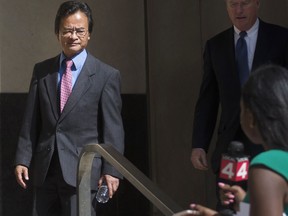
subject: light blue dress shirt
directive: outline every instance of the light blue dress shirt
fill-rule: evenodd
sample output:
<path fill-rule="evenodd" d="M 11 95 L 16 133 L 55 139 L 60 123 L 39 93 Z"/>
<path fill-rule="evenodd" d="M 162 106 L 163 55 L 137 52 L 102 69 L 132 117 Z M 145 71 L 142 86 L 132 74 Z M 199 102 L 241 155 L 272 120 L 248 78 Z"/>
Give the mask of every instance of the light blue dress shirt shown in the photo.
<path fill-rule="evenodd" d="M 84 64 L 86 60 L 87 56 L 87 52 L 84 48 L 84 50 L 72 58 L 73 64 L 71 68 L 72 74 L 72 88 L 73 88 L 81 71 Z M 66 57 L 63 52 L 62 52 L 60 56 L 60 60 L 58 78 L 58 86 L 60 87 L 61 80 L 62 76 L 65 71 L 66 67 L 65 61 Z"/>

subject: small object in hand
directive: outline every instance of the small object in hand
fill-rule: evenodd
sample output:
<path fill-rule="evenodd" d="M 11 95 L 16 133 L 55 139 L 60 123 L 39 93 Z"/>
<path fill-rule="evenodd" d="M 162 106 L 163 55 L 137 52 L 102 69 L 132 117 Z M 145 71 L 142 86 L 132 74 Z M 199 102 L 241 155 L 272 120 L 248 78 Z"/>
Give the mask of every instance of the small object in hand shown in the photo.
<path fill-rule="evenodd" d="M 107 184 L 103 182 L 103 183 L 98 190 L 97 195 L 96 193 L 96 198 L 99 203 L 104 203 L 108 202 L 109 198 L 109 190 L 107 185 L 105 185 Z"/>

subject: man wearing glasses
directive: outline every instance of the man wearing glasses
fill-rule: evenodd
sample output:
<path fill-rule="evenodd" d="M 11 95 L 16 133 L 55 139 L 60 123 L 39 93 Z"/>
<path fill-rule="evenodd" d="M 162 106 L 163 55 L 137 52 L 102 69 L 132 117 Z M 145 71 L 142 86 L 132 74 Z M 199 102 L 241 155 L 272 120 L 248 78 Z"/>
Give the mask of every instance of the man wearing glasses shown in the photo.
<path fill-rule="evenodd" d="M 46 60 L 35 65 L 29 91 L 26 110 L 19 138 L 15 162 L 15 170 L 16 180 L 23 188 L 27 188 L 27 183 L 30 179 L 30 173 L 33 173 L 33 181 L 35 188 L 36 202 L 36 211 L 39 216 L 73 216 L 77 216 L 76 191 L 77 167 L 80 153 L 84 145 L 95 143 L 109 143 L 122 154 L 124 150 L 124 134 L 121 115 L 120 75 L 119 71 L 93 57 L 86 49 L 93 27 L 93 21 L 91 11 L 87 4 L 75 1 L 68 1 L 61 4 L 58 10 L 55 21 L 55 33 L 62 49 L 61 54 L 53 58 Z M 91 215 L 96 215 L 95 206 L 95 194 L 99 184 L 105 180 L 108 186 L 110 198 L 116 192 L 121 176 L 111 165 L 99 157 L 94 157 L 91 180 L 91 198 L 93 205 Z"/>

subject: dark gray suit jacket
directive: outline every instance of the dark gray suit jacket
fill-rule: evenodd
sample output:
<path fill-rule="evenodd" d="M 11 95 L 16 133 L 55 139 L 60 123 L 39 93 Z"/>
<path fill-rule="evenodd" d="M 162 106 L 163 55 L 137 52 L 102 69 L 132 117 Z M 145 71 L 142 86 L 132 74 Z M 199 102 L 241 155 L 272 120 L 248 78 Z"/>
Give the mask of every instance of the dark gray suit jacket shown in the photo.
<path fill-rule="evenodd" d="M 195 109 L 192 144 L 193 148 L 202 148 L 207 152 L 209 148 L 216 123 L 218 114 L 218 108 L 221 107 L 221 112 L 216 145 L 212 158 L 212 168 L 214 172 L 218 172 L 220 162 L 222 153 L 226 152 L 228 144 L 233 140 L 238 139 L 236 136 L 240 129 L 240 120 L 239 122 L 241 89 L 235 59 L 234 30 L 232 26 L 206 42 L 204 54 L 204 72 L 198 100 Z M 274 25 L 266 23 L 260 20 L 258 35 L 252 68 L 253 70 L 263 64 L 273 63 L 288 67 L 288 33 L 287 29 Z"/>
<path fill-rule="evenodd" d="M 21 164 L 33 169 L 33 177 L 35 185 L 39 186 L 44 182 L 49 166 L 53 152 L 57 150 L 64 179 L 69 185 L 76 186 L 77 166 L 80 152 L 85 145 L 93 143 L 108 143 L 113 145 L 119 152 L 123 153 L 124 149 L 124 134 L 121 116 L 120 76 L 119 71 L 103 63 L 88 53 L 87 58 L 62 113 L 59 112 L 59 103 L 57 85 L 57 78 L 59 67 L 59 59 L 60 55 L 42 62 L 35 65 L 32 78 L 28 97 L 26 110 L 17 148 L 15 165 Z M 96 189 L 100 174 L 109 174 L 116 177 L 122 176 L 109 164 L 98 157 L 94 159 L 91 185 L 92 189 Z"/>

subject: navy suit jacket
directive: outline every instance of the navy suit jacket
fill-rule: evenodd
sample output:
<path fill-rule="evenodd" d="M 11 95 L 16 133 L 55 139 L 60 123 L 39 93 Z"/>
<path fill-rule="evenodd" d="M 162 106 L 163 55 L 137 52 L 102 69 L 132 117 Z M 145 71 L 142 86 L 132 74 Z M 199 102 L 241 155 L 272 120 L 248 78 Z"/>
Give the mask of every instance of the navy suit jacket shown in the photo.
<path fill-rule="evenodd" d="M 208 40 L 205 47 L 204 56 L 204 72 L 198 100 L 195 109 L 192 143 L 193 148 L 202 148 L 207 152 L 209 148 L 217 120 L 219 106 L 221 107 L 219 127 L 218 129 L 216 146 L 212 156 L 212 168 L 214 172 L 218 172 L 220 162 L 222 153 L 226 152 L 228 144 L 232 141 L 238 139 L 236 136 L 240 129 L 240 120 L 239 122 L 240 106 L 241 88 L 235 60 L 234 29 L 235 28 L 231 27 Z M 288 67 L 288 30 L 282 27 L 275 25 L 266 23 L 260 20 L 257 40 L 252 67 L 252 71 L 261 65 L 271 63 L 277 64 Z"/>
<path fill-rule="evenodd" d="M 54 151 L 58 151 L 59 158 L 64 180 L 70 185 L 75 187 L 77 178 L 77 166 L 80 154 L 83 146 L 93 143 L 107 143 L 112 144 L 114 148 L 123 154 L 124 148 L 124 134 L 121 116 L 120 73 L 115 69 L 100 61 L 88 53 L 87 58 L 62 113 L 60 115 L 57 85 L 57 79 L 59 68 L 59 61 L 60 55 L 42 62 L 35 65 L 29 91 L 26 110 L 19 138 L 15 164 L 21 164 L 33 169 L 33 178 L 35 186 L 40 186 L 44 181 L 47 174 L 51 159 Z M 97 156 L 94 160 L 92 169 L 91 188 L 96 190 L 100 174 L 109 174 L 116 177 L 122 176 L 110 165 Z"/>

